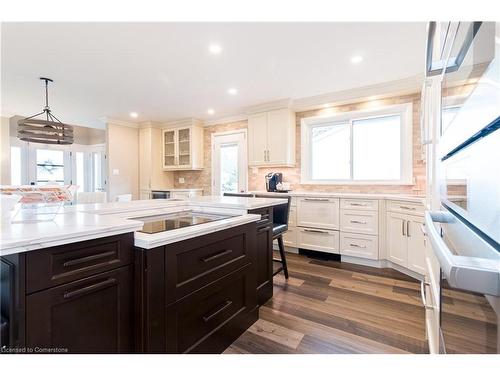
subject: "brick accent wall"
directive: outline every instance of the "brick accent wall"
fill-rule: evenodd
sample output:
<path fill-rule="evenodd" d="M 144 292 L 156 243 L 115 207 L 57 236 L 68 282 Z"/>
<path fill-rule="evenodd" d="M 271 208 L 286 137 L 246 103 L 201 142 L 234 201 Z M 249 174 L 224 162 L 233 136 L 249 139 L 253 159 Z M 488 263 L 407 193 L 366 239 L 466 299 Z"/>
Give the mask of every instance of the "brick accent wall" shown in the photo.
<path fill-rule="evenodd" d="M 390 193 L 401 194 L 425 194 L 426 174 L 420 138 L 419 112 L 420 108 L 420 92 L 407 95 L 378 100 L 355 102 L 327 108 L 301 112 L 296 113 L 296 167 L 266 168 L 249 168 L 248 175 L 248 190 L 265 190 L 265 175 L 271 171 L 282 172 L 285 181 L 290 182 L 292 190 L 299 191 L 326 192 Z M 301 157 L 300 153 L 301 142 L 300 138 L 301 130 L 300 123 L 302 118 L 325 115 L 342 112 L 347 112 L 363 110 L 380 106 L 409 103 L 413 103 L 413 169 L 414 185 L 306 185 L 300 184 L 300 167 Z M 175 182 L 175 188 L 203 188 L 205 195 L 211 195 L 211 137 L 213 133 L 246 128 L 247 121 L 210 126 L 205 128 L 204 134 L 205 156 L 205 169 L 201 171 L 183 171 L 175 172 L 174 178 Z M 179 177 L 184 177 L 185 183 L 181 185 L 178 181 Z"/>

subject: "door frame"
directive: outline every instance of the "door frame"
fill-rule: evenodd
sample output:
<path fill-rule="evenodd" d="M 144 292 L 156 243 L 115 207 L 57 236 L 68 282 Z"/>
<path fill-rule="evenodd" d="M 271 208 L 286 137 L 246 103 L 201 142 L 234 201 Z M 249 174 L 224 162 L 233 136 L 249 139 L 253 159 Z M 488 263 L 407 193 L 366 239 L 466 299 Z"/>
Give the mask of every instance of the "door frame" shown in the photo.
<path fill-rule="evenodd" d="M 245 142 L 243 142 L 244 149 L 243 152 L 243 162 L 245 174 L 244 184 L 245 184 L 244 188 L 245 192 L 248 188 L 248 129 L 236 129 L 234 130 L 227 131 L 221 132 L 216 132 L 211 134 L 211 153 L 212 151 L 211 160 L 211 194 L 215 195 L 215 182 L 216 184 L 215 177 L 215 141 L 216 137 L 223 136 L 232 135 L 243 134 Z"/>

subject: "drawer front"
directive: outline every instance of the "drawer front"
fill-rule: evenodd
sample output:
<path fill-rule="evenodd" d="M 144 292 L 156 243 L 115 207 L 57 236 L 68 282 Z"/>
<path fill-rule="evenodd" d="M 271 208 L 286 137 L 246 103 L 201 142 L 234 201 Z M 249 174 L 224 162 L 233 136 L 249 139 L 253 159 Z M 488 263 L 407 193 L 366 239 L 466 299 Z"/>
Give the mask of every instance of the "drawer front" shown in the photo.
<path fill-rule="evenodd" d="M 49 249 L 29 252 L 26 257 L 26 270 L 27 293 L 30 293 L 93 275 L 105 271 L 120 267 L 131 263 L 133 259 L 133 233 L 127 234 L 54 247 Z"/>
<path fill-rule="evenodd" d="M 340 230 L 344 232 L 378 235 L 378 211 L 367 211 L 345 210 L 341 210 L 340 217 Z"/>
<path fill-rule="evenodd" d="M 339 200 L 334 198 L 301 198 L 298 200 L 297 213 L 297 226 L 306 227 L 339 230 Z"/>
<path fill-rule="evenodd" d="M 297 211 L 296 207 L 291 206 L 290 208 L 288 225 L 292 227 L 297 225 Z"/>
<path fill-rule="evenodd" d="M 342 209 L 353 210 L 364 210 L 377 211 L 378 209 L 378 200 L 358 199 L 340 199 L 340 208 Z"/>
<path fill-rule="evenodd" d="M 339 231 L 334 231 L 322 230 L 311 228 L 298 228 L 297 235 L 297 247 L 307 249 L 339 254 Z"/>
<path fill-rule="evenodd" d="M 295 227 L 289 227 L 287 231 L 283 235 L 283 242 L 285 246 L 292 247 L 297 247 L 297 228 Z"/>
<path fill-rule="evenodd" d="M 167 338 L 167 353 L 183 353 L 192 351 L 205 340 L 232 320 L 253 310 L 257 305 L 254 274 L 251 267 L 247 265 L 224 278 L 199 290 L 185 299 L 167 307 L 167 326 L 166 330 Z"/>
<path fill-rule="evenodd" d="M 227 275 L 237 269 L 249 263 L 254 263 L 255 249 L 255 223 L 237 227 L 214 233 L 209 236 L 204 236 L 202 243 L 196 238 L 166 246 L 165 254 L 167 287 L 167 303 L 171 303 L 202 287 L 211 282 Z"/>
<path fill-rule="evenodd" d="M 71 353 L 131 353 L 133 349 L 134 326 L 133 317 L 133 284 L 134 280 L 133 267 L 128 266 L 34 293 L 26 297 L 26 343 L 28 347 L 54 347 L 65 348 Z"/>
<path fill-rule="evenodd" d="M 340 233 L 340 234 L 340 254 L 348 256 L 358 257 L 372 259 L 378 259 L 378 236 L 358 234 Z"/>
<path fill-rule="evenodd" d="M 387 211 L 399 213 L 412 214 L 423 215 L 424 213 L 424 208 L 423 204 L 413 203 L 401 201 L 388 201 L 387 204 Z"/>

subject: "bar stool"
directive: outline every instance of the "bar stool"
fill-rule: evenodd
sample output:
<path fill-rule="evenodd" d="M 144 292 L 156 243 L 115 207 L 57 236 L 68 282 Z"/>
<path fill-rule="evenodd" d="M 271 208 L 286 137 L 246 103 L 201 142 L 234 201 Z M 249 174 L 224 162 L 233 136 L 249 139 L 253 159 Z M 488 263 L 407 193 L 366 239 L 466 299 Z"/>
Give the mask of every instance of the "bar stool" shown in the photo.
<path fill-rule="evenodd" d="M 281 259 L 273 259 L 273 261 L 282 264 L 273 274 L 273 276 L 283 271 L 286 279 L 290 278 L 289 277 L 284 246 L 283 241 L 283 234 L 288 230 L 288 226 L 289 214 L 291 202 L 291 196 L 287 196 L 287 203 L 274 206 L 273 209 L 273 241 L 277 239 Z M 255 197 L 258 198 L 269 198 L 269 195 L 262 195 L 256 194 Z"/>

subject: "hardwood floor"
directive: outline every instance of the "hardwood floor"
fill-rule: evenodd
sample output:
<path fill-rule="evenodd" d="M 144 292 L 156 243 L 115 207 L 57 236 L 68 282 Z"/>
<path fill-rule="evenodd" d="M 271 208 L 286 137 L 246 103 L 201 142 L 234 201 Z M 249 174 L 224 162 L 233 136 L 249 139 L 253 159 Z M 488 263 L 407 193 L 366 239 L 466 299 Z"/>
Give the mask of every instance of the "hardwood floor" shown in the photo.
<path fill-rule="evenodd" d="M 390 269 L 380 269 L 331 261 L 315 260 L 305 256 L 287 253 L 290 277 L 287 282 L 282 273 L 274 277 L 274 297 L 260 308 L 260 319 L 232 344 L 224 353 L 282 354 L 288 353 L 428 353 L 425 333 L 425 313 L 420 298 L 418 281 L 397 271 Z"/>

